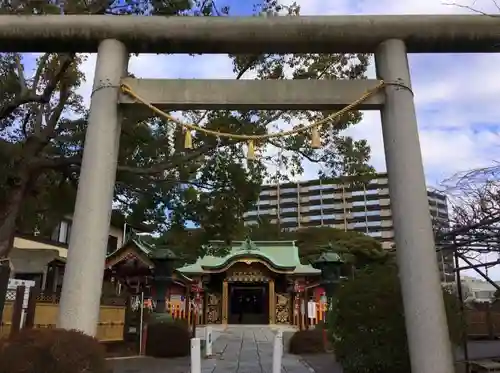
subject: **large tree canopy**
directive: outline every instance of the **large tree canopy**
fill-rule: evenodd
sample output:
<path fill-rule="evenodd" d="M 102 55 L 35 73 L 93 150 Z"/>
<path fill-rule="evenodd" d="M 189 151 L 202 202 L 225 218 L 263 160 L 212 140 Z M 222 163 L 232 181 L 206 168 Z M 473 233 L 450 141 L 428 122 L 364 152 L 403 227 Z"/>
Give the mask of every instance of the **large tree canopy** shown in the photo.
<path fill-rule="evenodd" d="M 8 256 L 15 230 L 46 234 L 61 216 L 72 213 L 80 169 L 88 113 L 77 90 L 86 78 L 81 71 L 81 63 L 85 56 L 72 53 L 47 53 L 40 55 L 32 72 L 28 67 L 30 56 L 9 53 L 0 55 L 0 84 L 2 94 L 0 98 L 0 257 Z M 160 231 L 174 227 L 182 228 L 188 219 L 202 226 L 206 235 L 214 237 L 222 235 L 226 240 L 238 236 L 243 214 L 257 198 L 260 186 L 269 176 L 267 166 L 274 156 L 264 146 L 257 149 L 257 160 L 247 163 L 243 144 L 230 140 L 213 138 L 199 133 L 193 135 L 193 149 L 184 149 L 182 130 L 169 121 L 155 117 L 139 119 L 126 115 L 123 119 L 115 196 L 116 206 L 134 223 L 149 221 Z M 361 120 L 360 112 L 350 112 L 322 129 L 323 149 L 312 150 L 307 134 L 275 140 L 270 144 L 288 152 L 282 163 L 291 175 L 302 173 L 302 160 L 321 164 L 323 175 L 360 175 L 372 172 L 368 164 L 370 148 L 365 141 L 355 141 L 340 131 Z M 368 56 L 358 54 L 307 54 L 287 55 L 268 54 L 231 56 L 236 80 L 251 75 L 257 79 L 353 79 L 365 77 Z M 36 1 L 0 2 L 0 12 L 7 14 L 123 14 L 181 16 L 227 16 L 231 9 L 207 0 L 155 1 L 116 1 L 44 0 Z M 302 125 L 327 117 L 330 112 L 249 110 L 244 112 L 228 111 L 188 112 L 181 113 L 185 121 L 221 131 L 245 134 L 260 134 L 276 130 L 276 122 Z M 275 0 L 265 0 L 255 8 L 256 14 L 297 16 L 301 9 L 294 4 L 287 6 Z"/>
<path fill-rule="evenodd" d="M 249 238 L 255 241 L 270 241 L 281 240 L 294 241 L 298 247 L 302 263 L 313 263 L 323 252 L 336 252 L 348 264 L 359 268 L 374 262 L 380 262 L 390 258 L 390 254 L 383 249 L 379 241 L 360 232 L 341 230 L 329 227 L 305 227 L 292 231 L 283 230 L 277 225 L 263 220 L 261 224 L 249 227 L 241 224 L 237 227 L 237 232 L 233 240 L 244 240 Z M 183 227 L 173 227 L 155 239 L 150 239 L 150 243 L 157 247 L 167 247 L 177 253 L 184 262 L 194 262 L 198 256 L 206 254 L 204 246 L 211 237 L 202 229 L 187 229 Z M 219 255 L 226 254 L 222 252 L 210 252 L 210 254 Z"/>

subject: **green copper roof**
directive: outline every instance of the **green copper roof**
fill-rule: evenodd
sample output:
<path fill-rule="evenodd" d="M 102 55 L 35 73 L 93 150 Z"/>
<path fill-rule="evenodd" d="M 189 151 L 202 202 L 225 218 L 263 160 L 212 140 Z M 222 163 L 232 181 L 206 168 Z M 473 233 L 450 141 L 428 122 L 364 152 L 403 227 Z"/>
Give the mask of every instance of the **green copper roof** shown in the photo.
<path fill-rule="evenodd" d="M 221 256 L 217 256 L 207 255 L 197 260 L 196 263 L 179 268 L 177 271 L 184 274 L 190 274 L 203 273 L 207 270 L 212 270 L 221 268 L 240 258 L 256 258 L 261 259 L 267 262 L 276 269 L 290 271 L 295 274 L 302 274 L 319 275 L 321 271 L 312 267 L 311 265 L 304 265 L 300 263 L 298 248 L 293 241 L 255 241 L 247 240 L 245 241 L 234 241 L 227 255 Z M 209 246 L 224 248 L 226 244 L 222 241 L 212 241 Z"/>
<path fill-rule="evenodd" d="M 115 250 L 107 255 L 106 257 L 109 258 L 113 256 L 124 249 L 125 248 L 131 245 L 133 245 L 138 248 L 140 252 L 144 254 L 148 257 L 150 257 L 153 251 L 153 250 L 150 245 L 149 245 L 141 240 L 137 237 L 133 238 L 131 238 L 120 247 Z"/>

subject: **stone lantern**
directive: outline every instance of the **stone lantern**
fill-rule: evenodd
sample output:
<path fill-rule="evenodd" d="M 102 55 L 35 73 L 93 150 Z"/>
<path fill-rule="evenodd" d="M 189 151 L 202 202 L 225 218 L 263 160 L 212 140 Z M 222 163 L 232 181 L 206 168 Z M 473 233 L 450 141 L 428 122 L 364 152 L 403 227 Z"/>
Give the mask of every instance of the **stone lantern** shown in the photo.
<path fill-rule="evenodd" d="M 340 280 L 341 276 L 341 270 L 344 263 L 339 254 L 332 252 L 324 252 L 312 263 L 314 267 L 322 271 L 321 280 L 321 285 L 324 287 L 328 301 L 332 298 L 336 287 Z"/>
<path fill-rule="evenodd" d="M 168 288 L 172 283 L 172 277 L 178 257 L 169 249 L 155 249 L 151 256 L 154 266 L 153 286 L 155 290 L 155 297 L 156 305 L 155 312 L 162 313 L 166 311 L 166 304 L 165 300 L 167 295 Z"/>

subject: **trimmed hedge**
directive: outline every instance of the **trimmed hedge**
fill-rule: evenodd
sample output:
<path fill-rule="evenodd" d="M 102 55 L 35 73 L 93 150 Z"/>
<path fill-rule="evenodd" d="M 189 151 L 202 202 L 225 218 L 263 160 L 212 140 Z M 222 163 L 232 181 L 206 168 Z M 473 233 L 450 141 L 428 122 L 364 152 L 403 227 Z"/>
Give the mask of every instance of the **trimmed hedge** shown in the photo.
<path fill-rule="evenodd" d="M 146 345 L 146 355 L 159 358 L 180 357 L 190 355 L 190 335 L 189 330 L 183 323 L 172 321 L 157 322 L 148 325 Z"/>
<path fill-rule="evenodd" d="M 403 306 L 397 269 L 395 265 L 391 263 L 383 265 L 373 265 L 357 272 L 356 277 L 343 283 L 337 291 L 333 308 L 328 318 L 329 330 L 329 336 L 333 342 L 336 357 L 346 373 L 398 373 L 411 372 L 406 332 Z M 450 333 L 450 339 L 455 346 L 462 341 L 464 334 L 464 326 L 457 297 L 453 295 L 443 291 L 447 314 Z"/>
<path fill-rule="evenodd" d="M 308 330 L 298 331 L 294 333 L 290 340 L 289 345 L 289 352 L 293 354 L 299 354 L 299 355 L 325 352 L 324 340 L 323 333 L 323 328 L 319 327 L 314 329 Z"/>
<path fill-rule="evenodd" d="M 10 339 L 3 339 L 0 344 L 0 373 L 107 373 L 108 369 L 105 358 L 105 348 L 94 338 L 75 330 L 53 329 L 24 329 Z"/>

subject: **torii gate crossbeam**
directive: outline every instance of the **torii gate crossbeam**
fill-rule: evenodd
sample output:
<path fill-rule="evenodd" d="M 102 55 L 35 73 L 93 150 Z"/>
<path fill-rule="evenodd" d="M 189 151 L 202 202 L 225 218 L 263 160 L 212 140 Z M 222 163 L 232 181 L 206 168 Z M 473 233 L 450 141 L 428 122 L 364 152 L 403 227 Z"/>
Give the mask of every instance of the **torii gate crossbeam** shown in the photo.
<path fill-rule="evenodd" d="M 82 331 L 95 336 L 99 312 L 100 295 L 119 145 L 121 109 L 132 102 L 119 94 L 119 85 L 126 75 L 128 52 L 165 53 L 211 53 L 310 52 L 335 53 L 350 52 L 375 53 L 378 78 L 400 84 L 386 86 L 384 95 L 375 95 L 364 109 L 382 110 L 382 126 L 397 249 L 408 339 L 413 373 L 454 373 L 453 362 L 435 252 L 432 228 L 428 208 L 425 180 L 407 58 L 407 52 L 494 52 L 500 31 L 498 19 L 480 16 L 343 16 L 321 17 L 274 17 L 266 18 L 76 16 L 0 16 L 0 51 L 55 51 L 98 52 L 89 120 L 61 302 L 58 326 Z M 209 107 L 213 109 L 250 105 L 263 108 L 267 106 L 308 109 L 345 106 L 358 89 L 376 82 L 331 82 L 331 90 L 322 99 L 318 93 L 328 91 L 327 82 L 188 82 L 161 82 L 134 80 L 129 82 L 150 92 L 151 101 L 166 106 L 185 108 Z M 183 94 L 180 99 L 167 91 L 183 84 Z M 219 94 L 212 96 L 200 91 L 206 84 Z M 232 85 L 235 96 L 224 94 L 227 84 Z M 316 99 L 304 94 L 304 84 L 316 91 L 309 93 Z M 259 91 L 269 90 L 267 99 L 254 94 Z M 247 102 L 242 92 L 249 88 Z"/>
<path fill-rule="evenodd" d="M 0 15 L 0 50 L 4 52 L 12 51 L 23 52 L 96 52 L 101 40 L 116 39 L 125 44 L 129 53 L 239 53 L 243 54 L 264 53 L 374 53 L 381 42 L 390 39 L 405 40 L 408 53 L 496 52 L 500 32 L 498 18 L 479 15 L 405 15 L 278 17 L 160 17 L 81 15 L 10 16 Z"/>

